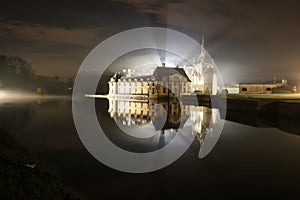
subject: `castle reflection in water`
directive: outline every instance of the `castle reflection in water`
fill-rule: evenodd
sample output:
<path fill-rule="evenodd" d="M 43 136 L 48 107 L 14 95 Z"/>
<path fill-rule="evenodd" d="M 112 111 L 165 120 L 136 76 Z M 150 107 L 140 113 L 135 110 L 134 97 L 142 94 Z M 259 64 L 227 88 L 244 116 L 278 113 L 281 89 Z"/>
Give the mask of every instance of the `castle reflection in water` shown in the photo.
<path fill-rule="evenodd" d="M 138 100 L 134 101 L 124 100 L 109 99 L 109 107 L 108 111 L 110 115 L 110 117 L 114 119 L 117 124 L 122 124 L 123 126 L 144 125 L 152 124 L 155 129 L 156 133 L 164 134 L 167 129 L 175 133 L 180 129 L 186 126 L 192 126 L 192 134 L 198 139 L 201 147 L 204 142 L 205 137 L 209 137 L 212 133 L 212 129 L 213 125 L 217 123 L 218 118 L 217 112 L 220 112 L 216 109 L 212 109 L 207 107 L 189 105 L 185 105 L 181 102 L 173 100 L 171 101 L 144 100 L 146 101 Z"/>

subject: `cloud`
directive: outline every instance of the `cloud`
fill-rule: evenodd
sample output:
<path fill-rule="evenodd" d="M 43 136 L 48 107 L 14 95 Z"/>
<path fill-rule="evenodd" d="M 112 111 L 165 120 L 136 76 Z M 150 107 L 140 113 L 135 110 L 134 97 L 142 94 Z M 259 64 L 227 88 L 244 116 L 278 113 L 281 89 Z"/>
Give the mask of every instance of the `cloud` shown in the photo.
<path fill-rule="evenodd" d="M 55 74 L 56 70 L 60 75 L 67 76 L 74 73 L 88 52 L 101 41 L 118 32 L 133 28 L 147 26 L 162 26 L 180 31 L 199 41 L 203 33 L 205 35 L 207 50 L 215 60 L 229 75 L 237 70 L 241 73 L 240 77 L 267 76 L 271 77 L 277 74 L 288 74 L 287 77 L 300 76 L 295 72 L 299 71 L 300 36 L 300 28 L 299 23 L 300 19 L 298 1 L 290 0 L 282 1 L 256 0 L 249 1 L 241 0 L 115 0 L 111 1 L 96 1 L 83 7 L 81 2 L 73 2 L 72 5 L 66 4 L 57 5 L 51 1 L 47 1 L 39 4 L 28 2 L 20 7 L 16 7 L 16 3 L 12 2 L 0 8 L 0 44 L 0 53 L 22 56 L 30 61 L 40 74 Z M 27 15 L 22 12 L 26 7 Z M 253 76 L 248 74 L 254 72 Z"/>
<path fill-rule="evenodd" d="M 74 75 L 74 74 L 87 53 L 101 40 L 102 34 L 107 30 L 104 28 L 66 28 L 58 26 L 51 26 L 21 22 L 0 22 L 0 41 L 2 45 L 0 47 L 0 54 L 5 54 L 24 57 L 23 58 L 30 62 L 37 74 L 58 75 L 63 78 L 67 78 Z"/>
<path fill-rule="evenodd" d="M 229 74 L 228 79 L 233 79 L 230 75 L 239 70 L 240 75 L 233 78 L 240 80 L 247 78 L 253 80 L 255 76 L 259 79 L 273 78 L 271 76 L 286 76 L 293 79 L 298 79 L 300 44 L 300 28 L 299 24 L 300 18 L 298 1 L 291 0 L 281 1 L 255 0 L 250 1 L 240 0 L 198 0 L 164 1 L 161 2 L 149 0 L 116 0 L 118 1 L 129 4 L 141 12 L 155 14 L 159 23 L 164 24 L 168 27 L 184 32 L 199 41 L 203 33 L 209 41 L 207 47 L 212 56 L 220 65 L 222 70 Z"/>
<path fill-rule="evenodd" d="M 101 34 L 106 29 L 102 28 L 86 28 L 82 29 L 78 28 L 72 28 L 70 29 L 62 27 L 41 25 L 42 24 L 33 24 L 21 22 L 0 22 L 0 38 L 4 39 L 17 40 L 25 42 L 53 45 L 59 44 L 66 45 L 89 45 L 94 44 L 96 40 Z"/>
<path fill-rule="evenodd" d="M 163 7 L 166 6 L 169 1 L 163 0 L 115 0 L 115 1 L 123 3 L 132 5 L 137 8 L 147 13 L 148 12 L 152 12 L 156 10 L 158 10 Z"/>
<path fill-rule="evenodd" d="M 179 1 L 139 0 L 115 0 L 120 2 L 129 4 L 137 8 L 140 12 L 149 13 L 153 13 L 157 15 L 161 23 L 171 26 L 189 29 L 202 32 L 203 33 L 214 36 L 226 36 L 239 39 L 248 39 L 260 37 L 261 38 L 271 40 L 275 40 L 283 34 L 296 38 L 300 32 L 300 27 L 297 25 L 300 19 L 298 12 L 298 8 L 297 1 L 293 1 L 271 2 L 266 0 L 252 1 L 230 0 L 185 0 Z M 293 32 L 289 29 L 293 27 Z"/>

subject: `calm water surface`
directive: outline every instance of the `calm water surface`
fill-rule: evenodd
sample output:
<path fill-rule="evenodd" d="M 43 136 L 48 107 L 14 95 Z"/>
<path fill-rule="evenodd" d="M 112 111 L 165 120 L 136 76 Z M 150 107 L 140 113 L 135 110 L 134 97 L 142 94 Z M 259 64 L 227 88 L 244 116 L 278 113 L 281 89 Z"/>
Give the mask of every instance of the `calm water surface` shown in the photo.
<path fill-rule="evenodd" d="M 120 172 L 107 167 L 96 160 L 85 148 L 78 137 L 73 121 L 70 99 L 45 99 L 40 101 L 30 100 L 25 102 L 5 103 L 0 104 L 0 120 L 21 143 L 28 148 L 37 157 L 57 169 L 58 173 L 67 183 L 89 199 L 102 199 L 106 197 L 138 198 L 147 199 L 175 197 L 182 195 L 186 197 L 208 198 L 212 199 L 228 197 L 235 198 L 258 198 L 263 197 L 300 198 L 299 186 L 300 174 L 300 136 L 296 135 L 297 127 L 288 127 L 293 130 L 293 134 L 273 127 L 259 128 L 230 121 L 226 121 L 221 135 L 216 145 L 209 155 L 202 159 L 197 158 L 201 141 L 196 138 L 186 153 L 174 163 L 165 168 L 158 171 L 144 174 L 132 174 Z M 104 121 L 110 125 L 115 123 L 115 119 L 110 117 L 108 100 L 97 100 L 96 107 L 99 117 L 100 124 Z M 152 151 L 153 143 L 157 149 L 162 145 L 160 136 L 156 140 L 152 140 L 145 143 L 139 143 L 133 151 L 141 151 L 144 144 L 144 151 Z M 172 134 L 165 132 L 164 144 L 172 139 Z M 130 148 L 132 141 L 127 140 L 122 148 Z M 144 121 L 132 120 L 136 123 L 147 123 L 146 117 Z M 118 139 L 112 135 L 111 140 L 118 144 Z M 122 119 L 118 118 L 123 125 Z"/>

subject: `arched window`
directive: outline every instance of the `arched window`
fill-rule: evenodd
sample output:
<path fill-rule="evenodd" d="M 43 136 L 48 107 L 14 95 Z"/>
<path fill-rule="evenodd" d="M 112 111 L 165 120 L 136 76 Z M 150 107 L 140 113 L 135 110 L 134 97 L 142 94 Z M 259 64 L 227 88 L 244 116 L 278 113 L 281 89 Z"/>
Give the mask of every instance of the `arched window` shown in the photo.
<path fill-rule="evenodd" d="M 271 92 L 273 90 L 269 87 L 267 88 L 266 89 L 267 92 Z"/>
<path fill-rule="evenodd" d="M 247 92 L 247 88 L 243 87 L 242 90 L 242 92 Z"/>

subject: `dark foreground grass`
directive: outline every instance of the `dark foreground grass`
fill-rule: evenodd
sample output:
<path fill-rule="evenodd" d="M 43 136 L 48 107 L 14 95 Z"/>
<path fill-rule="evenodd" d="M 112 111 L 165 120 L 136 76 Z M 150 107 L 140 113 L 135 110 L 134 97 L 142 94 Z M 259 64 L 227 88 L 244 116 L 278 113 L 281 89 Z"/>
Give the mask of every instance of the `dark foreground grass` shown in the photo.
<path fill-rule="evenodd" d="M 28 199 L 32 200 L 37 199 L 41 200 L 46 199 L 82 199 L 82 197 L 75 191 L 64 184 L 64 183 L 55 172 L 55 171 L 45 164 L 35 158 L 29 153 L 27 149 L 23 147 L 9 134 L 4 129 L 0 127 L 0 199 L 20 199 L 24 200 Z"/>

